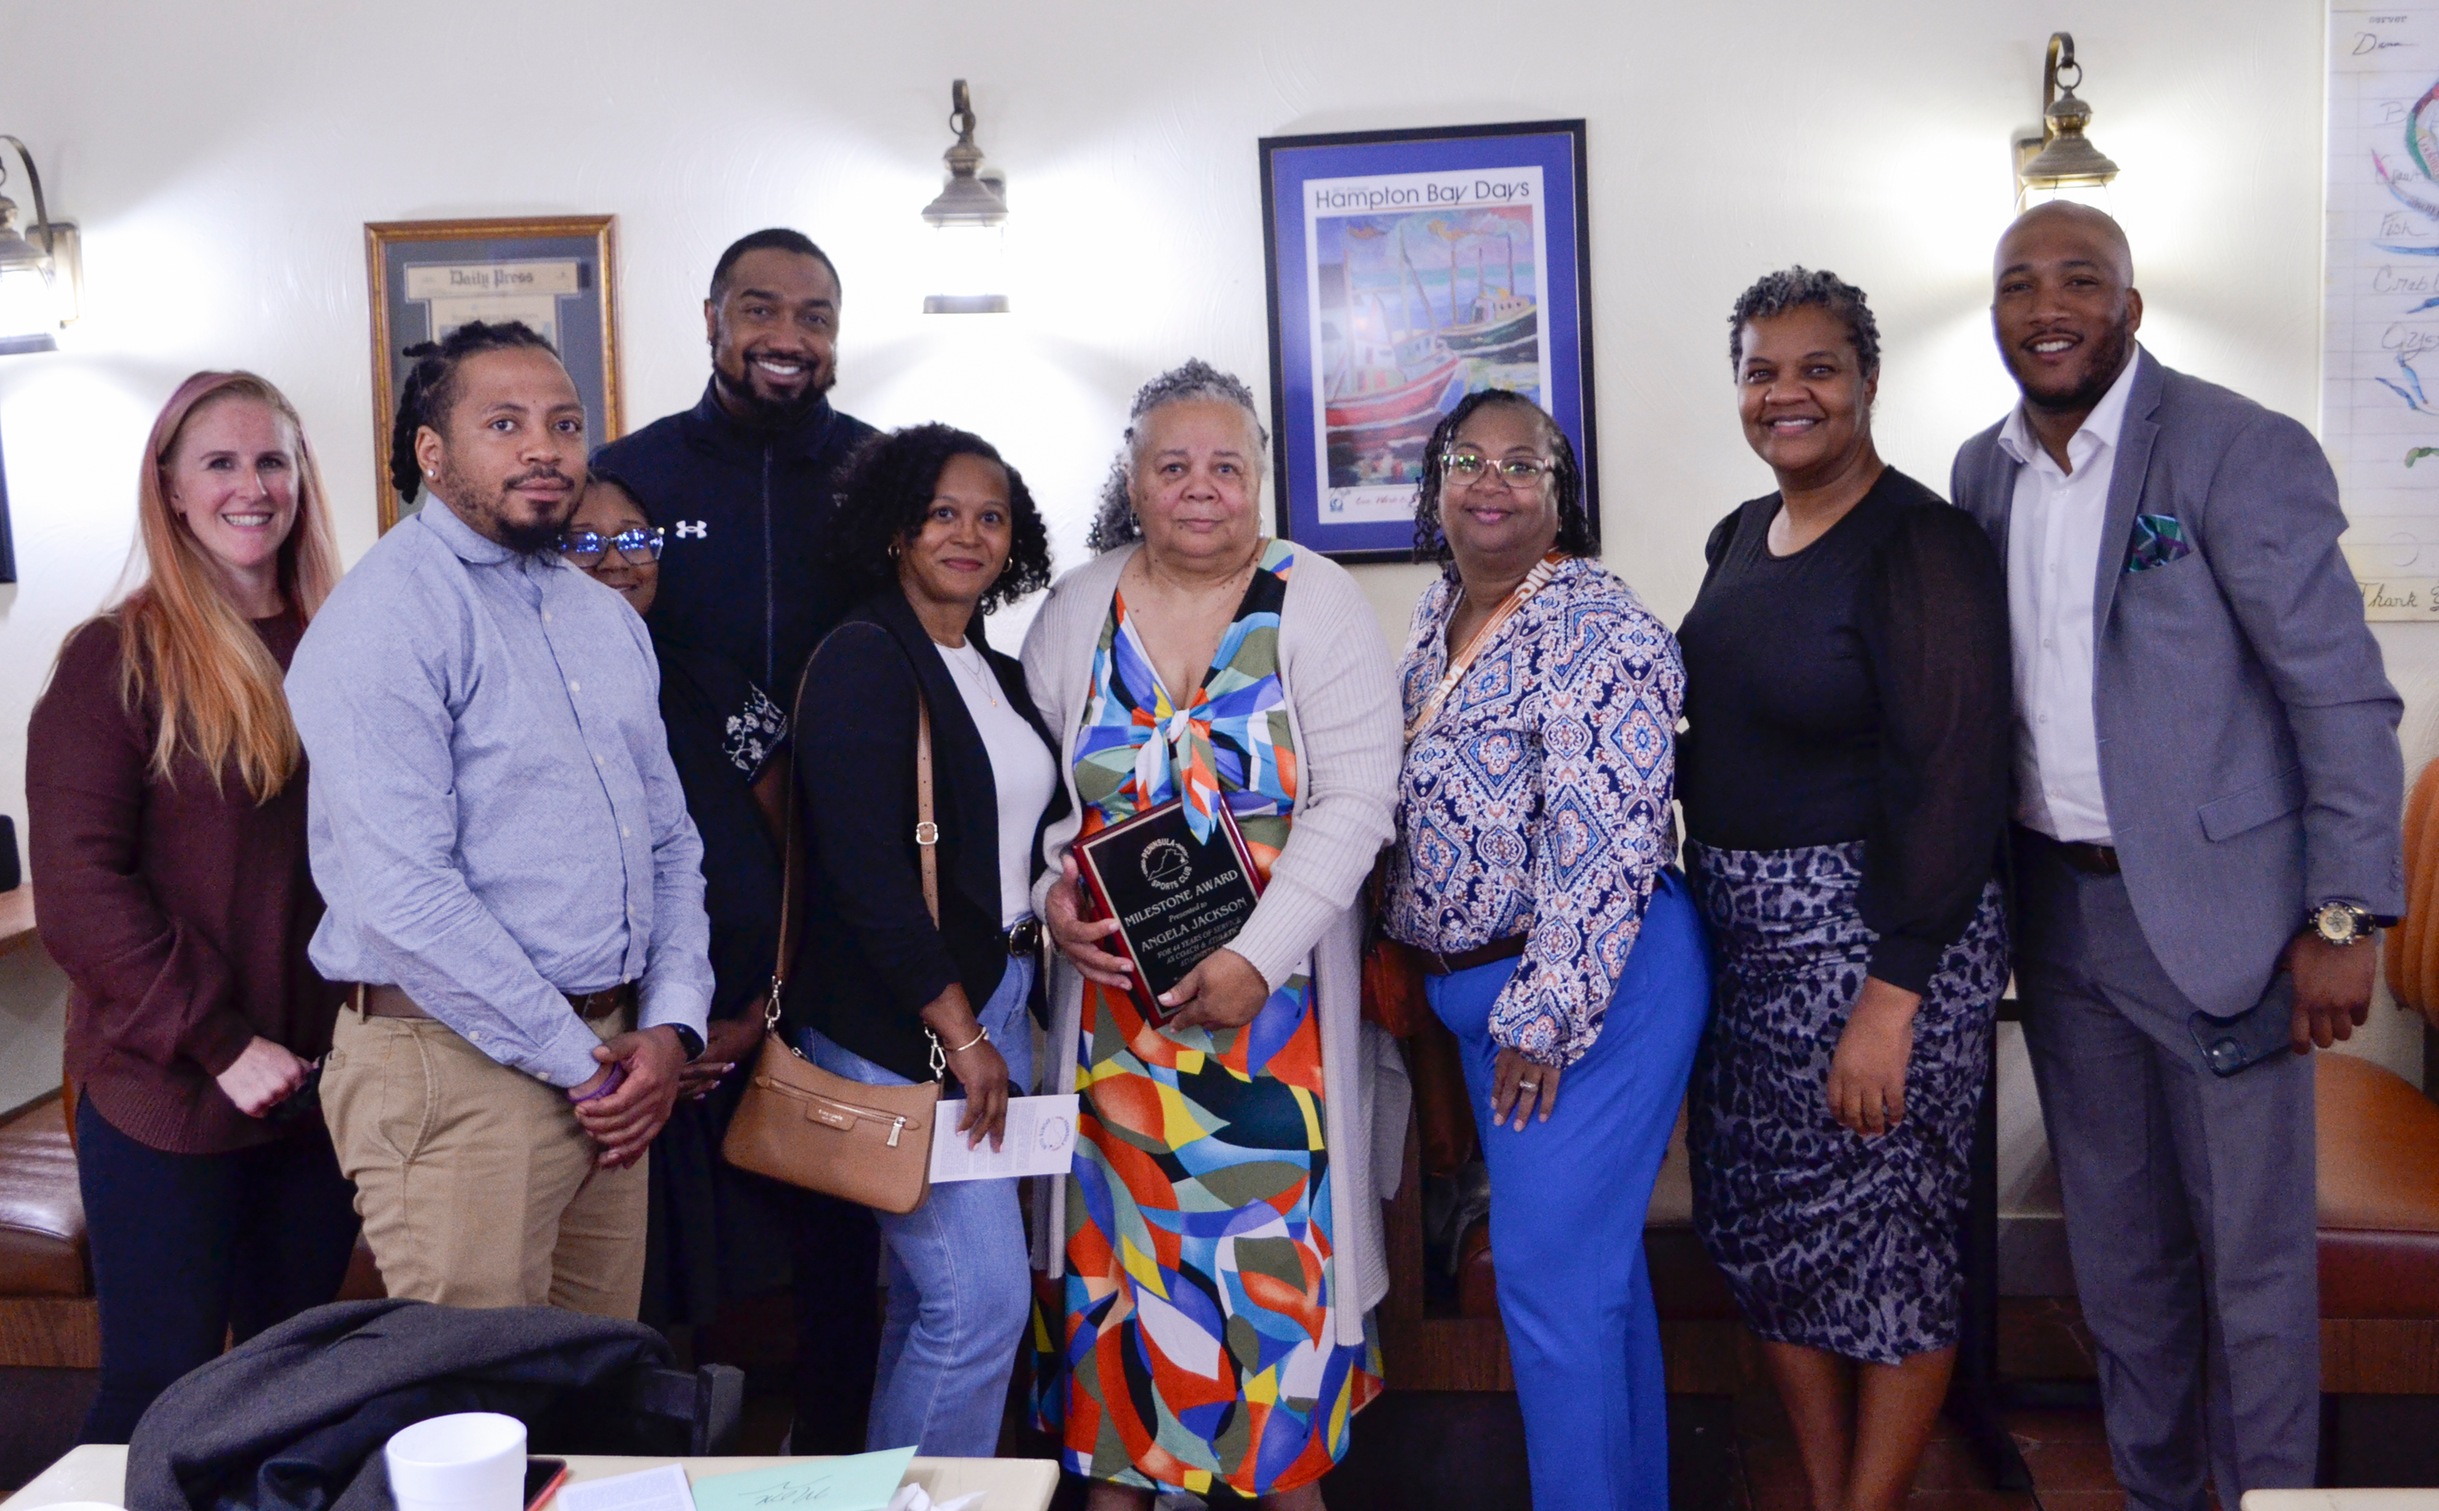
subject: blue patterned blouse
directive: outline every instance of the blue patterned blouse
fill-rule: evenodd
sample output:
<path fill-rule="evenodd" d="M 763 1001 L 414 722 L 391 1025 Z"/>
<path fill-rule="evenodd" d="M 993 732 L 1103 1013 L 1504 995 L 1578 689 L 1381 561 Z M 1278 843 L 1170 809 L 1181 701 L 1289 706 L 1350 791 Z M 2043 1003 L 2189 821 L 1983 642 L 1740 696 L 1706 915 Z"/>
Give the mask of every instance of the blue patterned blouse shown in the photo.
<path fill-rule="evenodd" d="M 1574 557 L 1498 630 L 1427 727 L 1415 732 L 1401 772 L 1395 856 L 1384 924 L 1390 936 L 1417 947 L 1455 954 L 1531 929 L 1529 947 L 1490 1015 L 1492 1038 L 1545 1063 L 1572 1063 L 1596 1041 L 1608 1002 L 1632 948 L 1658 871 L 1674 858 L 1674 738 L 1686 684 L 1677 642 L 1625 584 L 1594 561 Z M 1447 666 L 1446 628 L 1460 589 L 1446 577 L 1423 592 L 1399 673 L 1406 716 L 1412 719 Z"/>

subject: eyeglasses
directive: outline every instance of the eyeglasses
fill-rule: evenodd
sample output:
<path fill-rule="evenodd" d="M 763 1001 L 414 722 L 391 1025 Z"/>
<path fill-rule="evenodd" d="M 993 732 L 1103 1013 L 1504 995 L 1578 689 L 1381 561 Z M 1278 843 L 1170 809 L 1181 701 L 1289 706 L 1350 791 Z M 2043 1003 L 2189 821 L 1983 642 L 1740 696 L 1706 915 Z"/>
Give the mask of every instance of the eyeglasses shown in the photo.
<path fill-rule="evenodd" d="M 1509 458 L 1495 462 L 1478 454 L 1467 452 L 1455 452 L 1443 456 L 1441 465 L 1444 477 L 1461 486 L 1468 486 L 1488 478 L 1495 478 L 1512 491 L 1529 491 L 1554 470 L 1554 463 L 1536 458 Z"/>
<path fill-rule="evenodd" d="M 607 536 L 588 528 L 564 532 L 558 545 L 562 555 L 577 566 L 589 568 L 600 562 L 608 550 L 614 548 L 627 563 L 637 565 L 658 560 L 663 553 L 665 532 L 660 527 L 635 527 Z"/>

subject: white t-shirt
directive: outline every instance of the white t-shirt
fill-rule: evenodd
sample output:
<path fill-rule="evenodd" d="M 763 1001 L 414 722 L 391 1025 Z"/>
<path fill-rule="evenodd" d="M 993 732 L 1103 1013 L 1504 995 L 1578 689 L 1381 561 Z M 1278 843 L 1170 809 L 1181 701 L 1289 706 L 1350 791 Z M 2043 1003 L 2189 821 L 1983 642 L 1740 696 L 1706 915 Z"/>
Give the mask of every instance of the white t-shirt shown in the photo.
<path fill-rule="evenodd" d="M 1030 914 L 1033 846 L 1040 818 L 1051 800 L 1055 783 L 1055 761 L 1042 739 L 1010 703 L 983 653 L 970 642 L 956 648 L 934 644 L 956 683 L 985 746 L 993 772 L 997 813 L 1003 928 L 1011 927 Z"/>

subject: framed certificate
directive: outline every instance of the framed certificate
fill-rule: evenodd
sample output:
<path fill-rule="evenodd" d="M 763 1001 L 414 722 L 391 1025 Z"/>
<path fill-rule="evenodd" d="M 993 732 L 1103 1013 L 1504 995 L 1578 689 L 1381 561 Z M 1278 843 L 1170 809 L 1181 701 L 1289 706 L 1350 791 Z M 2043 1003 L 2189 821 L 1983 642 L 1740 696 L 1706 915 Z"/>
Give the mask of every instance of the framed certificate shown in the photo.
<path fill-rule="evenodd" d="M 375 460 L 379 526 L 384 532 L 414 506 L 401 504 L 390 482 L 390 452 L 398 392 L 411 365 L 404 348 L 443 337 L 466 323 L 520 321 L 538 331 L 557 349 L 585 404 L 588 450 L 622 434 L 616 338 L 614 216 L 592 216 L 372 223 L 365 226 L 371 314 Z"/>
<path fill-rule="evenodd" d="M 1269 302 L 1277 506 L 1280 532 L 1341 561 L 1404 560 L 1410 555 L 1423 449 L 1435 425 L 1469 392 L 1497 388 L 1523 393 L 1552 414 L 1578 453 L 1588 514 L 1598 519 L 1592 415 L 1584 122 L 1566 120 L 1522 124 L 1270 138 L 1260 141 Z"/>
<path fill-rule="evenodd" d="M 1261 891 L 1260 874 L 1228 808 L 1222 802 L 1208 838 L 1195 838 L 1180 800 L 1172 800 L 1076 842 L 1079 869 L 1101 916 L 1118 920 L 1115 951 L 1133 962 L 1131 995 L 1149 1023 L 1163 1027 L 1176 1013 L 1158 1002 L 1206 957 L 1233 939 L 1249 919 Z"/>

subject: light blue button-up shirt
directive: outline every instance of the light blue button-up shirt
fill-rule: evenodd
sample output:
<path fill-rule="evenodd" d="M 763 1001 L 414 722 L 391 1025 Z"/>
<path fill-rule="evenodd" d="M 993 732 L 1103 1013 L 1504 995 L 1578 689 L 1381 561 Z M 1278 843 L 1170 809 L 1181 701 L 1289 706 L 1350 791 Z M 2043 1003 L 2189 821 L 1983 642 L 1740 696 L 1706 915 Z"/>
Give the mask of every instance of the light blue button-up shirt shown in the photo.
<path fill-rule="evenodd" d="M 313 964 L 332 981 L 390 984 L 497 1061 L 563 1087 L 591 1078 L 597 1041 L 564 997 L 639 982 L 640 1025 L 682 1024 L 702 1033 L 712 990 L 700 839 L 687 813 L 657 708 L 658 669 L 641 619 L 613 592 L 549 553 L 525 555 L 482 537 L 437 500 L 386 534 L 341 582 L 306 632 L 285 683 L 308 758 L 311 868 L 328 909 L 309 947 Z"/>

